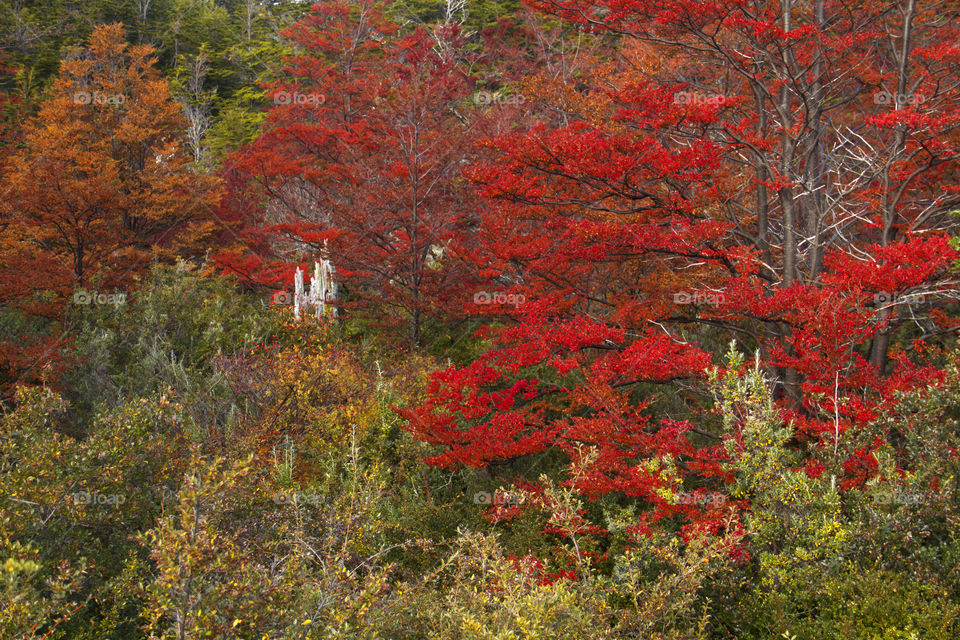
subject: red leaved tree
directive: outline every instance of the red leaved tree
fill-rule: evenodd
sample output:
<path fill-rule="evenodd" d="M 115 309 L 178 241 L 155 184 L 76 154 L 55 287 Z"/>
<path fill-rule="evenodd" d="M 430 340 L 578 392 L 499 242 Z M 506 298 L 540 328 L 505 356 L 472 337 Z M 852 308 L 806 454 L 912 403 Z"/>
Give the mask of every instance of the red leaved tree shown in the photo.
<path fill-rule="evenodd" d="M 328 256 L 337 270 L 345 309 L 375 323 L 400 329 L 408 345 L 419 346 L 431 320 L 462 309 L 468 279 L 456 255 L 457 242 L 469 225 L 473 206 L 459 174 L 472 152 L 470 123 L 460 112 L 472 89 L 457 53 L 459 38 L 455 25 L 429 33 L 422 28 L 403 36 L 374 3 L 324 2 L 286 33 L 301 53 L 289 61 L 288 80 L 271 85 L 268 94 L 275 102 L 259 139 L 232 158 L 229 169 L 235 188 L 224 203 L 227 210 L 242 210 L 247 251 L 219 256 L 223 265 L 254 280 L 287 287 L 294 264 Z"/>
<path fill-rule="evenodd" d="M 842 437 L 855 441 L 860 428 L 894 392 L 938 378 L 936 362 L 925 361 L 926 340 L 956 330 L 956 288 L 948 267 L 956 257 L 944 234 L 957 203 L 957 107 L 955 22 L 924 12 L 910 0 L 903 8 L 869 3 L 852 10 L 842 3 L 717 3 L 632 0 L 626 3 L 545 1 L 537 4 L 578 23 L 622 36 L 626 68 L 597 70 L 584 92 L 594 100 L 562 104 L 570 124 L 498 137 L 501 157 L 472 174 L 485 197 L 495 202 L 481 226 L 482 244 L 499 267 L 506 300 L 526 302 L 502 310 L 516 322 L 487 332 L 493 348 L 467 367 L 449 369 L 435 376 L 427 403 L 405 413 L 413 434 L 440 447 L 435 465 L 480 467 L 556 450 L 587 468 L 572 484 L 589 495 L 614 492 L 644 499 L 652 519 L 698 510 L 663 499 L 674 467 L 696 483 L 722 476 L 722 433 L 710 428 L 696 382 L 714 354 L 734 337 L 750 351 L 757 350 L 801 436 L 821 445 Z M 645 411 L 657 402 L 661 420 Z M 842 475 L 844 459 L 833 463 Z"/>

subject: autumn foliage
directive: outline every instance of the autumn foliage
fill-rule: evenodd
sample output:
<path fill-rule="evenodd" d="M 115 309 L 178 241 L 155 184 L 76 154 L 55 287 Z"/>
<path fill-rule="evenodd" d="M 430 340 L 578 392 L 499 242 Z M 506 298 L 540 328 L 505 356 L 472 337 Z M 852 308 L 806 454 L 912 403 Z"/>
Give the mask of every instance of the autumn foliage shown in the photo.
<path fill-rule="evenodd" d="M 458 178 L 471 153 L 470 123 L 459 117 L 458 107 L 469 95 L 470 88 L 457 47 L 463 45 L 454 25 L 432 35 L 422 28 L 397 37 L 398 26 L 390 22 L 372 2 L 358 7 L 364 19 L 357 23 L 345 3 L 327 3 L 287 33 L 303 53 L 287 61 L 286 78 L 266 88 L 273 101 L 261 136 L 227 165 L 243 182 L 230 201 L 241 204 L 253 201 L 260 205 L 245 219 L 249 253 L 221 258 L 227 268 L 264 282 L 289 280 L 292 263 L 330 255 L 346 287 L 345 307 L 375 321 L 375 325 L 399 327 L 403 341 L 417 347 L 429 322 L 461 305 L 468 273 L 460 266 L 456 252 L 471 217 L 471 197 Z"/>
<path fill-rule="evenodd" d="M 191 172 L 183 136 L 184 122 L 180 105 L 172 100 L 167 81 L 155 68 L 150 47 L 127 45 L 121 24 L 99 27 L 90 38 L 88 46 L 63 63 L 50 97 L 26 128 L 22 149 L 12 157 L 5 178 L 4 216 L 10 223 L 4 231 L 3 252 L 12 258 L 4 262 L 4 297 L 28 308 L 49 313 L 58 306 L 36 300 L 33 293 L 48 289 L 58 302 L 96 281 L 102 287 L 123 288 L 154 259 L 203 249 L 200 243 L 211 227 L 207 210 L 217 199 L 216 180 Z"/>
<path fill-rule="evenodd" d="M 680 464 L 687 482 L 721 481 L 722 434 L 697 422 L 704 408 L 698 382 L 718 348 L 733 338 L 758 355 L 800 437 L 813 451 L 859 432 L 900 392 L 934 383 L 940 375 L 936 351 L 927 339 L 957 331 L 955 278 L 950 269 L 958 254 L 947 242 L 957 192 L 942 180 L 956 170 L 957 97 L 950 69 L 957 52 L 939 45 L 952 28 L 921 9 L 902 25 L 864 5 L 856 20 L 826 20 L 811 8 L 778 3 L 765 8 L 713 3 L 544 3 L 538 6 L 574 22 L 623 36 L 627 65 L 602 69 L 602 80 L 584 91 L 593 101 L 559 102 L 570 123 L 496 136 L 497 160 L 474 167 L 469 175 L 492 206 L 479 231 L 504 288 L 525 303 L 503 310 L 514 322 L 489 328 L 491 351 L 474 362 L 436 374 L 426 403 L 406 413 L 413 434 L 440 447 L 432 463 L 452 467 L 510 463 L 554 448 L 579 465 L 586 450 L 598 452 L 574 484 L 589 496 L 610 492 L 643 498 L 655 519 L 678 511 L 665 497 L 664 457 Z M 899 33 L 906 45 L 893 60 L 878 59 L 880 33 Z M 865 481 L 854 459 L 840 461 L 844 486 Z M 924 321 L 915 318 L 917 302 L 924 304 Z M 656 418 L 647 409 L 669 402 Z M 884 445 L 880 439 L 856 455 Z"/>
<path fill-rule="evenodd" d="M 437 6 L 414 0 L 140 2 L 134 18 L 85 29 L 80 23 L 131 10 L 131 4 L 91 3 L 79 24 L 73 5 L 49 9 L 58 21 L 41 30 L 34 0 L 0 14 L 0 32 L 13 41 L 0 69 L 0 637 L 101 639 L 302 638 L 445 640 L 620 640 L 950 640 L 960 636 L 960 319 L 960 182 L 960 7 L 932 1 L 662 0 L 453 0 Z M 291 292 L 295 272 L 323 259 L 338 290 L 322 315 Z M 54 77 L 28 58 L 37 46 L 42 60 L 63 58 Z"/>

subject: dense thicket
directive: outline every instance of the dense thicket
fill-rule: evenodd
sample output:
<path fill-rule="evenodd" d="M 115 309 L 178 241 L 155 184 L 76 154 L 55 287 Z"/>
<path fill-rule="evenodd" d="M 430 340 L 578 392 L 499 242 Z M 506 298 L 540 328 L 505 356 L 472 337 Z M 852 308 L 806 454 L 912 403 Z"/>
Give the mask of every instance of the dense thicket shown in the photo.
<path fill-rule="evenodd" d="M 958 345 L 960 9 L 944 2 L 600 0 L 324 2 L 159 0 L 119 2 L 7 2 L 0 16 L 0 639 L 288 638 L 948 640 L 960 636 L 960 352 Z M 337 293 L 316 318 L 312 301 L 293 312 L 294 272 L 330 263 Z"/>

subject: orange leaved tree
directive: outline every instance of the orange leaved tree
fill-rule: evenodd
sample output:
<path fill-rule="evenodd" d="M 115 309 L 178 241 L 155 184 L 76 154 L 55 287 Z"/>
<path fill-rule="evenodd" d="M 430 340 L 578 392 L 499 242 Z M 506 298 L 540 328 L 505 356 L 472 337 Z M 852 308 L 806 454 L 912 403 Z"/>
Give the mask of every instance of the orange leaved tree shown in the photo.
<path fill-rule="evenodd" d="M 171 97 L 167 80 L 156 70 L 151 47 L 128 45 L 120 24 L 95 28 L 86 46 L 63 61 L 51 95 L 26 127 L 24 142 L 9 164 L 4 179 L 2 205 L 8 223 L 0 240 L 0 249 L 9 259 L 3 260 L 0 297 L 5 304 L 53 316 L 63 295 L 92 283 L 121 288 L 153 258 L 196 251 L 213 224 L 204 220 L 219 194 L 217 179 L 194 172 L 185 138 L 186 124 L 179 105 Z M 37 291 L 53 292 L 54 297 L 39 298 Z"/>

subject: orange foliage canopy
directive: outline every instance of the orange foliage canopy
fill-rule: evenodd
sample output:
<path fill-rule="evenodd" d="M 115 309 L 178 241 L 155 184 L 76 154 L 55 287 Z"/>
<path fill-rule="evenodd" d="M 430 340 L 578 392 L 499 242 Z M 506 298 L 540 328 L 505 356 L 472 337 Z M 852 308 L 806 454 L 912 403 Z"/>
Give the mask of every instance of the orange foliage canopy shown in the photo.
<path fill-rule="evenodd" d="M 202 222 L 204 212 L 218 199 L 217 179 L 192 172 L 183 134 L 187 127 L 179 104 L 172 99 L 168 83 L 156 69 L 151 47 L 128 45 L 120 24 L 99 26 L 93 33 L 87 46 L 63 62 L 51 96 L 27 125 L 23 147 L 12 157 L 4 181 L 3 216 L 8 223 L 0 240 L 2 299 L 27 310 L 55 316 L 62 307 L 62 295 L 97 282 L 99 286 L 122 287 L 155 256 L 190 253 L 210 231 L 210 224 Z M 54 295 L 41 304 L 33 293 L 50 290 Z"/>

